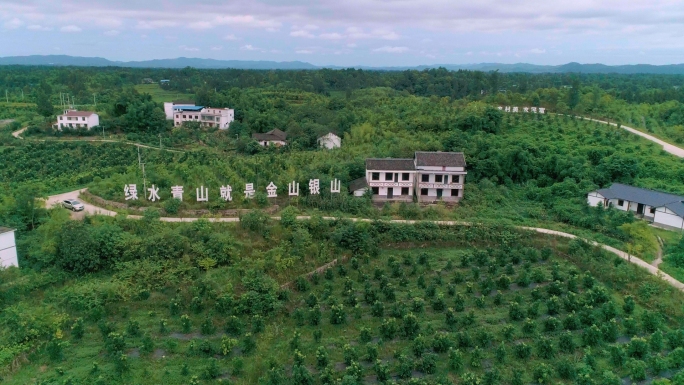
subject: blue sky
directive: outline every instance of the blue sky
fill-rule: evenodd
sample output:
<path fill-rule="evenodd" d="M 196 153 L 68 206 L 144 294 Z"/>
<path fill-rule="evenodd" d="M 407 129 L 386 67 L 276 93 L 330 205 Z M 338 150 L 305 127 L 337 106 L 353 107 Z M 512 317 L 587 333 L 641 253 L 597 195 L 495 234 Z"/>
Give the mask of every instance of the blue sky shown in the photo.
<path fill-rule="evenodd" d="M 493 62 L 508 63 L 562 64 L 569 62 L 617 64 L 671 64 L 684 62 L 684 2 L 668 0 L 630 1 L 602 0 L 598 1 L 498 0 L 463 1 L 459 0 L 253 0 L 249 1 L 213 0 L 208 1 L 146 0 L 0 0 L 0 56 L 51 54 L 104 57 L 111 60 L 139 60 L 184 57 L 244 60 L 306 61 L 314 64 L 392 66 Z"/>

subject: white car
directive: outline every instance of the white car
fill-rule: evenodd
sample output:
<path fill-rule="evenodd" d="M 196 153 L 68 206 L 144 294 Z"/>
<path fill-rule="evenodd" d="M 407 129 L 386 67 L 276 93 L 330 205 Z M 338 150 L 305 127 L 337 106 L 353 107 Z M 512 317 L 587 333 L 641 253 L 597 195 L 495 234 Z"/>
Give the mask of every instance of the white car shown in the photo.
<path fill-rule="evenodd" d="M 67 199 L 62 202 L 62 206 L 67 209 L 74 211 L 82 211 L 84 210 L 84 206 L 80 201 L 73 199 Z"/>

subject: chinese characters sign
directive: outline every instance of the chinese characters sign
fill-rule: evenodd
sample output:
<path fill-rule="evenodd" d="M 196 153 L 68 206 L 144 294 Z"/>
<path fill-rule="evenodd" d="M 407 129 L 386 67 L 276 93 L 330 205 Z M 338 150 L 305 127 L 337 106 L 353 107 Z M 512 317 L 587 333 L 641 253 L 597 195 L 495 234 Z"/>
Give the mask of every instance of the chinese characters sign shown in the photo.
<path fill-rule="evenodd" d="M 126 201 L 131 200 L 138 200 L 138 192 L 136 184 L 126 184 L 124 187 L 124 197 Z M 209 188 L 201 186 L 195 189 L 196 195 L 196 202 L 209 202 Z M 220 199 L 226 202 L 232 201 L 232 196 L 233 188 L 229 185 L 222 185 L 219 189 L 220 195 Z M 308 183 L 309 189 L 309 195 L 320 195 L 321 191 L 320 179 L 310 179 Z M 153 185 L 146 190 L 148 191 L 147 200 L 154 202 L 160 201 L 159 188 Z M 172 199 L 177 199 L 183 202 L 184 186 L 172 186 L 170 189 Z M 253 183 L 246 183 L 243 191 L 245 199 L 251 199 L 255 197 L 256 191 Z M 288 196 L 300 196 L 299 183 L 294 181 L 288 184 Z M 265 189 L 268 198 L 276 198 L 278 188 L 272 180 Z M 341 193 L 341 181 L 334 179 L 330 184 L 330 193 Z"/>
<path fill-rule="evenodd" d="M 516 106 L 514 107 L 509 106 L 505 106 L 505 107 L 500 106 L 499 105 L 498 110 L 506 112 L 519 113 L 517 112 L 530 113 L 534 113 L 545 114 L 545 108 L 543 107 L 522 107 L 522 111 L 520 111 L 520 108 Z"/>

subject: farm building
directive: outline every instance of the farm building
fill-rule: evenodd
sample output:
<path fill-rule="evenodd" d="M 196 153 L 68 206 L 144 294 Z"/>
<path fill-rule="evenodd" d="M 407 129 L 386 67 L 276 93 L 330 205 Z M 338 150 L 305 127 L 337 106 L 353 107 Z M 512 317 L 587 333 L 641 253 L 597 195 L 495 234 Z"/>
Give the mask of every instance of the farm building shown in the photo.
<path fill-rule="evenodd" d="M 608 188 L 596 190 L 588 193 L 587 200 L 589 205 L 594 207 L 600 205 L 604 207 L 610 207 L 624 211 L 630 211 L 660 227 L 680 230 L 684 229 L 684 197 L 672 194 L 615 183 Z"/>
<path fill-rule="evenodd" d="M 287 145 L 287 133 L 284 132 L 278 129 L 274 129 L 265 133 L 256 133 L 252 134 L 252 138 L 257 141 L 260 145 L 265 147 L 271 145 L 279 147 Z"/>
<path fill-rule="evenodd" d="M 85 128 L 89 130 L 93 127 L 99 126 L 99 116 L 96 112 L 88 111 L 64 110 L 63 114 L 57 116 L 57 121 L 56 128 L 61 131 L 63 129 L 74 129 Z"/>
<path fill-rule="evenodd" d="M 333 132 L 330 132 L 325 135 L 318 138 L 317 141 L 320 148 L 332 149 L 341 147 L 341 138 Z"/>

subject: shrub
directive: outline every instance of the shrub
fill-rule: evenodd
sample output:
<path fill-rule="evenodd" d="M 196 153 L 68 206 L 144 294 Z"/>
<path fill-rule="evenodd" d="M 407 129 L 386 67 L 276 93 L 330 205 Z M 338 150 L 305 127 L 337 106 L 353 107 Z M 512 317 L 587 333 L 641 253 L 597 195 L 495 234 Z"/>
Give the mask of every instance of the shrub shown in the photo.
<path fill-rule="evenodd" d="M 200 331 L 202 335 L 211 335 L 215 333 L 216 332 L 216 328 L 213 323 L 211 317 L 206 317 L 204 321 L 202 323 L 200 327 Z"/>
<path fill-rule="evenodd" d="M 383 339 L 388 341 L 394 339 L 396 335 L 398 328 L 396 320 L 393 318 L 389 319 L 384 319 L 380 327 L 380 332 Z"/>
<path fill-rule="evenodd" d="M 371 343 L 367 343 L 366 346 L 366 355 L 365 359 L 369 362 L 375 362 L 378 358 L 379 353 L 378 350 L 378 346 L 375 344 Z"/>
<path fill-rule="evenodd" d="M 342 304 L 339 304 L 331 306 L 331 310 L 330 323 L 334 325 L 340 325 L 345 323 L 346 321 L 346 314 L 344 310 L 344 306 Z"/>
<path fill-rule="evenodd" d="M 533 377 L 536 383 L 541 384 L 546 384 L 550 383 L 553 374 L 553 370 L 547 365 L 543 363 L 538 363 L 534 366 L 533 373 Z"/>
<path fill-rule="evenodd" d="M 324 346 L 319 346 L 316 351 L 316 366 L 318 369 L 322 369 L 326 367 L 329 363 L 329 356 L 327 351 Z"/>
<path fill-rule="evenodd" d="M 372 339 L 371 333 L 371 329 L 367 327 L 361 327 L 360 332 L 359 338 L 360 342 L 365 343 L 370 342 Z"/>
<path fill-rule="evenodd" d="M 152 338 L 149 333 L 145 333 L 142 339 L 142 343 L 140 347 L 140 351 L 141 353 L 146 355 L 151 354 L 154 350 L 154 343 Z"/>
<path fill-rule="evenodd" d="M 627 345 L 627 355 L 632 358 L 643 359 L 647 356 L 649 350 L 647 341 L 643 338 L 635 337 Z"/>
<path fill-rule="evenodd" d="M 418 335 L 413 341 L 411 345 L 411 349 L 415 357 L 420 358 L 423 354 L 425 351 L 427 347 L 427 343 L 426 339 L 422 336 Z"/>
<path fill-rule="evenodd" d="M 449 348 L 448 361 L 449 369 L 456 372 L 460 371 L 463 367 L 464 363 L 463 362 L 463 355 L 459 349 Z"/>
<path fill-rule="evenodd" d="M 443 353 L 447 352 L 450 348 L 452 344 L 448 334 L 443 332 L 441 332 L 436 334 L 433 340 L 432 345 L 433 350 L 438 353 Z"/>
<path fill-rule="evenodd" d="M 621 367 L 626 361 L 627 356 L 624 350 L 621 346 L 615 345 L 609 346 L 610 361 L 613 366 L 617 367 Z"/>
<path fill-rule="evenodd" d="M 563 379 L 568 380 L 574 380 L 577 374 L 576 369 L 574 364 L 566 358 L 564 358 L 557 363 L 556 370 L 558 372 L 558 376 Z"/>
<path fill-rule="evenodd" d="M 576 347 L 573 337 L 573 336 L 570 332 L 566 331 L 567 332 L 562 333 L 559 338 L 559 350 L 565 353 L 573 353 Z"/>
<path fill-rule="evenodd" d="M 82 318 L 77 318 L 71 328 L 71 334 L 73 338 L 78 340 L 82 338 L 85 332 L 85 324 Z"/>
<path fill-rule="evenodd" d="M 191 328 L 191 322 L 190 317 L 186 314 L 185 314 L 181 316 L 181 320 L 182 332 L 187 334 L 188 333 L 190 332 Z"/>
<path fill-rule="evenodd" d="M 514 346 L 514 353 L 516 357 L 522 360 L 527 359 L 531 356 L 531 352 L 532 350 L 530 346 L 523 342 L 524 343 L 519 343 L 515 345 Z"/>
<path fill-rule="evenodd" d="M 436 372 L 437 362 L 437 355 L 430 353 L 425 353 L 417 365 L 417 369 L 423 373 L 428 374 L 433 374 Z"/>
<path fill-rule="evenodd" d="M 402 335 L 407 338 L 411 339 L 418 335 L 420 330 L 420 326 L 417 318 L 414 314 L 410 313 L 403 317 L 402 324 Z"/>
<path fill-rule="evenodd" d="M 345 344 L 343 348 L 343 355 L 344 361 L 347 366 L 351 365 L 351 363 L 358 360 L 358 354 L 355 348 L 348 344 Z"/>
<path fill-rule="evenodd" d="M 646 370 L 647 366 L 645 362 L 640 360 L 632 359 L 627 364 L 629 372 L 630 379 L 633 381 L 642 381 L 646 379 Z"/>
<path fill-rule="evenodd" d="M 221 372 L 218 366 L 217 360 L 215 358 L 211 358 L 208 364 L 203 368 L 201 376 L 204 379 L 209 380 L 217 378 L 220 376 Z"/>

